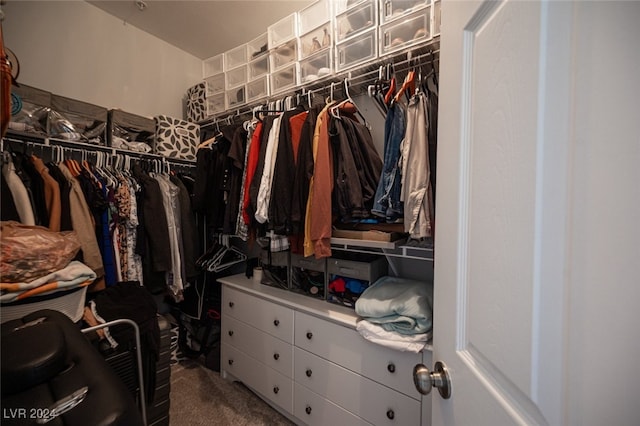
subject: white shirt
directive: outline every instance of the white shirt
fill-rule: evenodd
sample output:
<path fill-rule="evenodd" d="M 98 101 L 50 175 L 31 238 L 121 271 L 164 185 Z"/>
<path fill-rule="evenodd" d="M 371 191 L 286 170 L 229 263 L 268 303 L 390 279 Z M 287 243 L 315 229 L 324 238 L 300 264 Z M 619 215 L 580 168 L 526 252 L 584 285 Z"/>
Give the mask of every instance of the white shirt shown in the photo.
<path fill-rule="evenodd" d="M 281 115 L 275 118 L 269 133 L 265 155 L 265 160 L 264 167 L 259 187 L 255 217 L 259 223 L 263 223 L 267 222 L 274 170 L 276 161 L 279 138 Z"/>

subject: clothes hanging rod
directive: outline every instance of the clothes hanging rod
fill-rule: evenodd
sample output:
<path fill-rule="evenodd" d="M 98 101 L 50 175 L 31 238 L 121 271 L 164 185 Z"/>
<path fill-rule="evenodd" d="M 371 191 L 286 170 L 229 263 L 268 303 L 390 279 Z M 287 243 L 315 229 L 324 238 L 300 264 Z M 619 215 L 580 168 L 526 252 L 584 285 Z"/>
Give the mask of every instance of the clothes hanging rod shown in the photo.
<path fill-rule="evenodd" d="M 417 67 L 439 62 L 439 55 L 440 51 L 438 39 L 427 45 L 386 57 L 351 70 L 347 70 L 336 75 L 317 86 L 310 82 L 300 87 L 296 87 L 292 92 L 286 92 L 267 98 L 255 103 L 246 105 L 239 109 L 223 112 L 219 116 L 200 122 L 201 128 L 219 125 L 229 124 L 230 119 L 246 115 L 250 115 L 254 112 L 270 112 L 256 109 L 261 105 L 267 105 L 277 99 L 283 99 L 287 97 L 307 96 L 308 93 L 315 94 L 325 93 L 330 90 L 332 86 L 341 90 L 341 86 L 336 86 L 336 83 L 341 83 L 346 79 L 353 89 L 358 90 L 358 86 L 362 86 L 376 80 L 380 72 L 380 68 L 391 64 L 394 73 L 402 73 L 413 67 Z M 282 112 L 278 110 L 272 112 Z"/>

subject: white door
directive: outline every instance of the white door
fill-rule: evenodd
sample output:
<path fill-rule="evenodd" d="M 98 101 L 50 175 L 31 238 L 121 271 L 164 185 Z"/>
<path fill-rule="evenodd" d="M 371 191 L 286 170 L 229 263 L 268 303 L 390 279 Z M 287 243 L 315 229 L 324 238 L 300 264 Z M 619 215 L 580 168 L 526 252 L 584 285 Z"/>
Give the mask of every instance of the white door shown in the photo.
<path fill-rule="evenodd" d="M 468 426 L 526 424 L 545 425 L 640 424 L 638 361 L 640 352 L 637 304 L 640 299 L 640 190 L 640 112 L 638 3 L 501 1 L 471 2 L 443 1 L 442 10 L 434 315 L 434 362 L 443 361 L 450 370 L 452 397 L 444 400 L 434 388 L 432 395 L 432 424 Z"/>

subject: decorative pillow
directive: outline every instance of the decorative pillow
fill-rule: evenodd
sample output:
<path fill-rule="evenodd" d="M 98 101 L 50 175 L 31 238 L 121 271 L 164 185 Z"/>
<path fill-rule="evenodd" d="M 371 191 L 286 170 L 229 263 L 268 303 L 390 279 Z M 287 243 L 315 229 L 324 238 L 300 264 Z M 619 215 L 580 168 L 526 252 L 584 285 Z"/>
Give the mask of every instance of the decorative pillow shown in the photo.
<path fill-rule="evenodd" d="M 168 157 L 185 159 L 195 161 L 196 157 L 197 146 L 200 140 L 200 126 L 197 124 L 163 115 L 155 117 L 156 125 L 156 132 L 155 153 Z"/>

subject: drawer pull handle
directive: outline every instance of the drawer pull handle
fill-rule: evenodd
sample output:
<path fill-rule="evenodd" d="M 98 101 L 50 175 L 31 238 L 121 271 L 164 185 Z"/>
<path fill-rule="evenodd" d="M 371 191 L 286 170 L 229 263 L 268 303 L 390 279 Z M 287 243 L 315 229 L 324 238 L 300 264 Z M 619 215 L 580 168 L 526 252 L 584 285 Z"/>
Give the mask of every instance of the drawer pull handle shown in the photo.
<path fill-rule="evenodd" d="M 229 330 L 228 333 L 229 336 L 233 336 L 234 333 L 233 330 Z"/>
<path fill-rule="evenodd" d="M 307 405 L 305 409 L 305 412 L 309 415 L 310 415 L 312 410 L 311 406 L 309 406 Z"/>
<path fill-rule="evenodd" d="M 307 377 L 311 377 L 312 375 L 312 371 L 311 369 L 307 369 L 306 371 L 306 375 Z"/>
<path fill-rule="evenodd" d="M 228 362 L 229 365 L 233 365 L 233 361 L 234 363 L 233 359 L 229 359 Z"/>
<path fill-rule="evenodd" d="M 395 416 L 395 414 L 393 410 L 389 409 L 386 414 L 388 419 L 393 420 Z"/>
<path fill-rule="evenodd" d="M 307 332 L 306 335 L 307 339 L 311 340 L 313 336 L 314 335 L 310 332 Z"/>
<path fill-rule="evenodd" d="M 396 369 L 394 364 L 393 363 L 389 363 L 387 367 L 387 369 L 390 373 L 394 373 Z"/>
<path fill-rule="evenodd" d="M 279 389 L 276 385 L 273 389 L 273 391 L 276 395 L 279 391 Z"/>
<path fill-rule="evenodd" d="M 274 326 L 277 326 L 275 327 L 279 326 L 279 322 L 280 323 L 278 319 L 275 319 L 273 322 Z"/>
<path fill-rule="evenodd" d="M 229 307 L 232 308 L 234 307 L 234 302 L 229 302 Z"/>
<path fill-rule="evenodd" d="M 278 353 L 274 353 L 273 358 L 275 359 L 273 360 L 277 360 L 279 359 L 279 355 Z"/>

